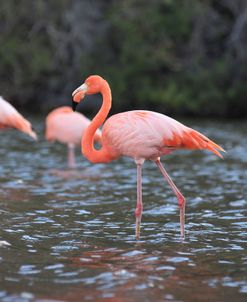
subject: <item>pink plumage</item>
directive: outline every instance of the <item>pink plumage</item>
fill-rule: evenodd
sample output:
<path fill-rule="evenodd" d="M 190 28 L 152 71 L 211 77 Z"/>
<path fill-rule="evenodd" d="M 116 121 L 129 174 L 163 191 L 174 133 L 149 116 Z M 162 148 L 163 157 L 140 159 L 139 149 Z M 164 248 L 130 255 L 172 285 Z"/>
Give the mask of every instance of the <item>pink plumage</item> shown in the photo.
<path fill-rule="evenodd" d="M 223 149 L 198 132 L 165 115 L 156 112 L 136 110 L 117 114 L 109 118 L 105 123 L 102 130 L 102 136 L 103 144 L 117 156 L 123 155 L 138 159 L 153 159 L 170 153 L 176 149 L 188 148 L 189 149 L 208 149 L 221 156 L 217 150 L 223 151 Z"/>
<path fill-rule="evenodd" d="M 0 96 L 0 129 L 9 128 L 14 128 L 30 136 L 35 140 L 37 140 L 37 136 L 35 132 L 32 129 L 31 123 L 27 120 L 9 103 Z"/>
<path fill-rule="evenodd" d="M 91 121 L 82 114 L 77 112 L 73 112 L 71 108 L 67 106 L 63 106 L 53 110 L 47 115 L 46 122 L 46 127 L 45 134 L 46 140 L 51 141 L 57 141 L 64 144 L 68 145 L 68 164 L 70 168 L 75 167 L 75 161 L 74 150 L 75 146 L 80 144 L 82 136 L 85 130 L 89 125 Z M 98 130 L 95 137 L 95 141 L 100 141 L 101 137 L 101 132 Z"/>
<path fill-rule="evenodd" d="M 136 237 L 139 238 L 140 234 L 140 226 L 143 208 L 142 201 L 142 165 L 146 159 L 154 161 L 157 166 L 175 194 L 177 198 L 180 209 L 180 228 L 181 236 L 184 237 L 185 203 L 185 199 L 168 174 L 160 161 L 160 157 L 170 153 L 178 149 L 206 149 L 221 157 L 220 151 L 224 151 L 222 148 L 205 136 L 197 131 L 184 125 L 177 121 L 165 115 L 150 111 L 138 110 L 121 113 L 111 116 L 104 124 L 102 132 L 102 148 L 97 151 L 94 147 L 94 138 L 96 131 L 102 124 L 105 120 L 111 108 L 111 91 L 109 85 L 104 79 L 96 75 L 94 75 L 87 78 L 85 82 L 72 93 L 73 101 L 73 107 L 88 94 L 102 93 L 103 103 L 99 111 L 86 130 L 82 140 L 82 152 L 92 163 L 109 162 L 122 156 L 128 156 L 134 159 L 137 166 L 137 203 L 135 212 L 136 220 Z"/>

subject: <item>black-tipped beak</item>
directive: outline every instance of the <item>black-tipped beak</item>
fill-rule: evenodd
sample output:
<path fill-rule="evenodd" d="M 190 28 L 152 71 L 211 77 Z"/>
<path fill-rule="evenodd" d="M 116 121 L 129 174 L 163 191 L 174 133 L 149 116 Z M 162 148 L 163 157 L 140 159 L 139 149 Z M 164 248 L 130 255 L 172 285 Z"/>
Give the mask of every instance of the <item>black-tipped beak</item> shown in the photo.
<path fill-rule="evenodd" d="M 75 111 L 78 104 L 79 103 L 75 102 L 72 98 L 72 107 L 73 111 Z"/>

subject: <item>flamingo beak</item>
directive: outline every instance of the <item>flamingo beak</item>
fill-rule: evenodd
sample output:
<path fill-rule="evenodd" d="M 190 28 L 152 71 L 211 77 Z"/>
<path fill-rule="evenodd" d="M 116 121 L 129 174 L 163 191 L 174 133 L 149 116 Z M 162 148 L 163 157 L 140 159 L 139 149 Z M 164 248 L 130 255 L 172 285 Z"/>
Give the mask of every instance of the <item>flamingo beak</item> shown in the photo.
<path fill-rule="evenodd" d="M 78 102 L 75 102 L 72 97 L 72 110 L 75 111 L 76 111 L 76 108 L 78 104 Z"/>
<path fill-rule="evenodd" d="M 33 131 L 32 130 L 29 134 L 35 141 L 39 141 L 38 140 L 37 134 Z"/>
<path fill-rule="evenodd" d="M 78 104 L 84 97 L 88 89 L 88 85 L 85 83 L 83 84 L 73 91 L 72 96 L 72 107 L 73 111 L 75 111 Z"/>

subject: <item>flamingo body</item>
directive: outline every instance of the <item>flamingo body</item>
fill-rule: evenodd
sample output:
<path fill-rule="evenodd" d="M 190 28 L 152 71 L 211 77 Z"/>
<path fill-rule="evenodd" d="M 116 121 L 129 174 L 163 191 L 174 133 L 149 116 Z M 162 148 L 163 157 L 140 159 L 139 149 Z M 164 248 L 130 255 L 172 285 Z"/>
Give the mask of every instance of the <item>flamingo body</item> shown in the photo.
<path fill-rule="evenodd" d="M 57 141 L 67 145 L 69 150 L 68 158 L 68 162 L 70 167 L 75 167 L 74 148 L 75 146 L 80 144 L 82 136 L 85 130 L 89 125 L 91 121 L 82 114 L 77 112 L 73 112 L 69 106 L 62 106 L 51 111 L 48 115 L 46 119 L 46 129 L 45 134 L 46 140 L 51 141 Z M 95 141 L 100 141 L 101 137 L 101 132 L 98 130 L 95 136 Z"/>
<path fill-rule="evenodd" d="M 73 101 L 73 107 L 84 98 L 86 94 L 102 93 L 103 103 L 99 111 L 86 130 L 82 139 L 82 151 L 86 158 L 94 163 L 107 162 L 114 160 L 121 156 L 128 156 L 133 158 L 137 166 L 137 201 L 135 213 L 136 219 L 136 237 L 139 238 L 140 234 L 140 226 L 143 208 L 142 201 L 142 165 L 146 159 L 154 161 L 160 171 L 170 186 L 177 198 L 180 209 L 180 230 L 182 238 L 184 238 L 185 204 L 185 199 L 168 174 L 160 161 L 160 157 L 178 149 L 205 149 L 210 151 L 221 157 L 220 151 L 224 151 L 221 147 L 202 134 L 195 130 L 186 126 L 175 120 L 165 115 L 150 111 L 138 110 L 121 113 L 111 116 L 104 124 L 102 132 L 102 147 L 99 151 L 94 148 L 94 137 L 97 130 L 105 120 L 111 108 L 111 91 L 109 85 L 104 79 L 96 75 L 94 75 L 87 78 L 85 82 L 72 93 Z"/>
<path fill-rule="evenodd" d="M 168 154 L 177 149 L 208 149 L 221 156 L 217 149 L 223 150 L 203 135 L 196 131 L 165 115 L 150 111 L 135 110 L 117 114 L 110 117 L 105 123 L 102 130 L 102 142 L 104 147 L 107 148 L 112 158 L 117 158 L 120 156 L 128 156 L 138 160 L 139 159 L 145 159 L 152 160 L 161 156 Z"/>
<path fill-rule="evenodd" d="M 80 145 L 82 135 L 85 130 L 89 125 L 91 121 L 80 113 L 72 111 L 71 107 L 67 106 L 62 106 L 51 111 L 48 115 L 46 119 L 46 130 L 45 134 L 46 140 L 51 141 L 57 141 L 64 144 L 69 144 Z M 100 131 L 98 131 L 95 138 L 99 142 L 101 135 Z"/>
<path fill-rule="evenodd" d="M 37 136 L 36 134 L 32 129 L 31 123 L 27 120 L 9 103 L 0 96 L 0 129 L 13 128 L 14 128 L 30 136 L 35 140 L 37 140 Z"/>

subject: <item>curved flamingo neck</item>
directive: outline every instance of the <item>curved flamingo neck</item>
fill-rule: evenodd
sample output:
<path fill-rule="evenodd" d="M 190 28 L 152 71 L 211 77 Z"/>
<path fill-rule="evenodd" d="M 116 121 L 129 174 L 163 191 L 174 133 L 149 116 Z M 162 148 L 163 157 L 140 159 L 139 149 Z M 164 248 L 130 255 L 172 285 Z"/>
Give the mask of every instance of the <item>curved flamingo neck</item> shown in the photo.
<path fill-rule="evenodd" d="M 103 123 L 105 120 L 111 108 L 111 100 L 112 100 L 110 87 L 109 87 L 108 83 L 104 80 L 101 85 L 101 88 L 99 92 L 101 93 L 103 98 L 103 102 L 101 108 L 88 127 L 85 131 L 82 140 L 81 144 L 82 152 L 87 159 L 93 163 L 108 162 L 111 160 L 111 157 L 105 146 L 102 145 L 101 149 L 97 151 L 94 147 L 94 137 L 97 130 Z"/>

